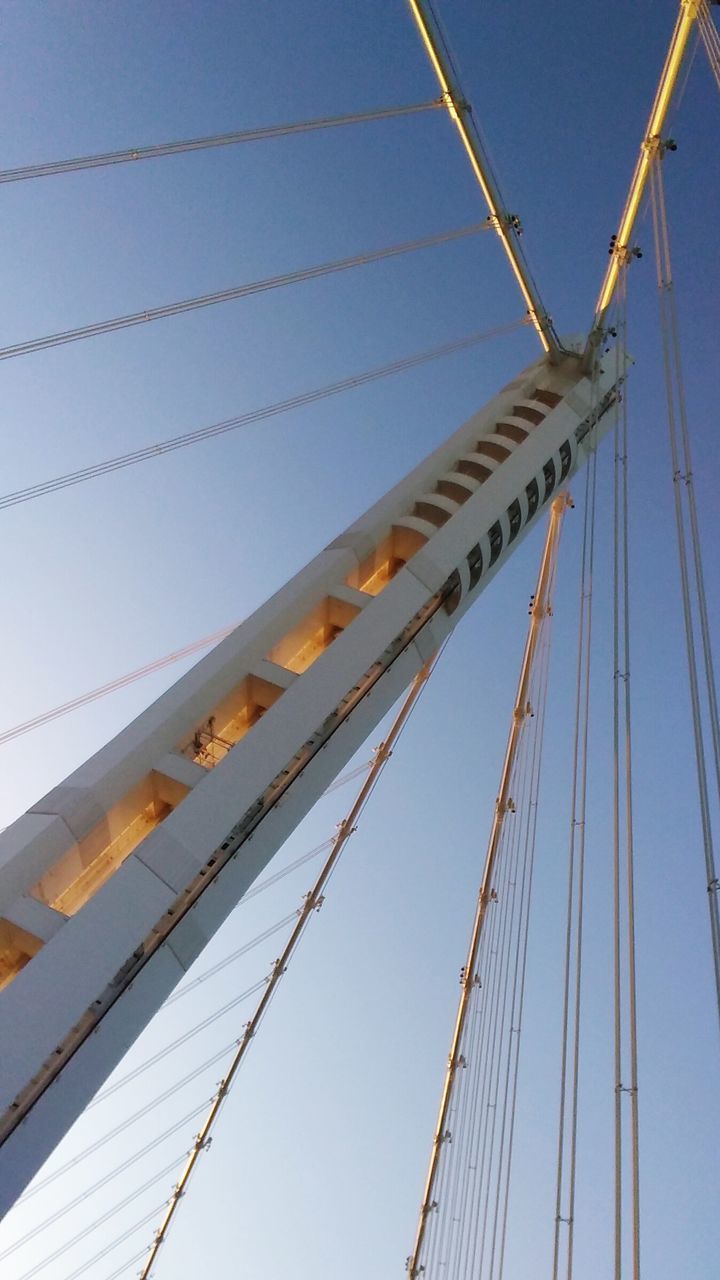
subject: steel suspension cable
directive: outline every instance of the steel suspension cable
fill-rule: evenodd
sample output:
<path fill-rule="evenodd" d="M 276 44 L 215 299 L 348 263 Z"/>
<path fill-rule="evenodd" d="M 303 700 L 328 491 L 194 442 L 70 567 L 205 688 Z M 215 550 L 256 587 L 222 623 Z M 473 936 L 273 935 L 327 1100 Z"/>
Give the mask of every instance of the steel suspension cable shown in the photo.
<path fill-rule="evenodd" d="M 236 1052 L 223 1078 L 168 1204 L 167 1210 L 159 1227 L 140 1274 L 140 1280 L 148 1280 L 160 1250 L 166 1239 L 201 1154 L 209 1146 L 210 1136 L 244 1059 L 311 917 L 323 905 L 324 895 L 345 846 L 357 828 L 357 824 L 402 733 L 437 663 L 439 653 L 422 668 L 414 680 L 384 740 L 378 748 L 368 774 L 346 818 L 340 823 L 328 857 L 309 893 L 305 896 L 303 908 L 280 956 L 275 962 L 265 990 L 244 1031 Z"/>
<path fill-rule="evenodd" d="M 707 0 L 701 0 L 698 11 L 698 24 L 702 41 L 706 51 L 711 71 L 716 81 L 718 87 L 720 90 L 720 36 L 711 15 Z"/>
<path fill-rule="evenodd" d="M 77 1280 L 98 1262 L 108 1256 L 119 1244 L 123 1243 L 133 1235 L 142 1227 L 154 1220 L 168 1202 L 166 1200 L 133 1224 L 120 1235 L 110 1242 L 91 1258 L 63 1278 L 63 1280 Z"/>
<path fill-rule="evenodd" d="M 419 103 L 307 120 L 211 135 L 191 139 L 167 142 L 0 170 L 0 183 L 10 183 L 185 153 L 267 140 L 362 123 L 398 118 L 436 110 L 444 105 L 441 98 Z"/>
<path fill-rule="evenodd" d="M 126 1260 L 110 1274 L 105 1276 L 102 1280 L 118 1280 L 118 1277 L 122 1275 L 126 1272 L 136 1263 L 144 1257 L 146 1250 L 142 1249 L 134 1254 Z"/>
<path fill-rule="evenodd" d="M 515 1115 L 515 1098 L 511 1096 L 512 1067 L 520 1030 L 516 1027 L 522 954 L 529 918 L 528 884 L 532 866 L 531 836 L 539 783 L 538 759 L 541 749 L 545 699 L 547 687 L 547 665 L 546 656 L 549 652 L 547 632 L 542 638 L 539 658 L 538 687 L 535 713 L 537 720 L 528 767 L 528 795 L 522 811 L 524 819 L 520 836 L 522 842 L 520 891 L 518 902 L 518 926 L 513 940 L 512 973 L 508 964 L 511 998 L 508 1015 L 507 1050 L 502 1067 L 502 1094 L 499 1108 L 501 1115 L 498 1155 L 492 1188 L 492 1214 L 488 1276 L 490 1280 L 494 1277 L 504 1179 L 508 1158 L 507 1146 Z M 487 1212 L 483 1224 L 483 1247 L 487 1246 Z M 488 1181 L 488 1206 L 490 1203 L 491 1189 Z M 494 1114 L 494 1124 L 497 1124 L 497 1109 Z"/>
<path fill-rule="evenodd" d="M 670 238 L 660 151 L 655 168 L 655 181 L 662 253 L 662 272 L 665 284 L 664 293 L 673 359 L 675 384 L 678 391 L 678 418 L 680 426 L 680 448 L 682 452 L 684 493 L 687 500 L 694 575 L 696 579 L 696 599 L 702 646 L 703 664 L 707 689 L 707 716 L 710 724 L 717 796 L 720 801 L 720 715 L 717 706 L 717 689 L 710 626 L 707 610 L 707 594 L 702 559 L 702 543 L 698 518 L 687 404 L 685 389 L 673 270 L 670 254 Z"/>
<path fill-rule="evenodd" d="M 532 819 L 528 827 L 529 845 L 529 858 L 526 906 L 523 930 L 522 955 L 518 985 L 517 1024 L 513 1029 L 516 1036 L 514 1047 L 510 1109 L 510 1120 L 504 1181 L 502 1192 L 502 1211 L 498 1255 L 498 1280 L 502 1280 L 504 1274 L 505 1254 L 509 1208 L 509 1195 L 514 1145 L 521 1037 L 522 1032 L 527 968 L 530 909 L 534 876 L 538 813 L 538 803 L 543 754 L 545 721 L 549 675 L 549 645 L 546 645 L 546 655 L 540 698 L 540 711 L 541 719 L 538 731 L 537 765 L 533 796 L 530 802 L 532 809 Z M 494 1226 L 493 1237 L 493 1260 L 495 1255 L 496 1231 Z M 494 1273 L 491 1262 L 490 1280 L 493 1280 Z"/>
<path fill-rule="evenodd" d="M 4 1261 L 31 1240 L 36 1238 L 51 1226 L 59 1221 L 80 1204 L 86 1202 L 89 1197 L 133 1166 L 194 1119 L 208 1106 L 206 1101 L 162 1132 L 150 1142 L 102 1176 L 99 1180 L 94 1178 L 91 1185 L 40 1221 L 0 1253 L 0 1261 Z M 89 1152 L 84 1152 L 68 1164 L 62 1172 L 75 1168 Z M 60 1175 L 59 1171 L 54 1176 L 46 1180 L 43 1185 L 53 1181 Z M 40 1190 L 39 1186 L 32 1190 Z"/>
<path fill-rule="evenodd" d="M 77 1153 L 61 1166 L 31 1186 L 16 1203 L 24 1203 L 74 1169 L 87 1158 L 104 1147 L 115 1138 L 122 1134 L 136 1121 L 150 1114 L 163 1102 L 179 1090 L 188 1080 L 200 1074 L 211 1062 L 207 1061 L 193 1073 L 159 1095 L 130 1115 L 109 1131 Z M 163 1140 L 197 1117 L 207 1104 L 205 1100 L 160 1134 L 159 1139 Z M 154 1138 L 148 1149 L 153 1149 L 156 1143 Z"/>
<path fill-rule="evenodd" d="M 571 1280 L 573 1263 L 575 1186 L 577 1145 L 577 1107 L 579 1076 L 580 1023 L 585 850 L 590 672 L 595 524 L 597 454 L 593 448 L 586 472 L 582 549 L 581 560 L 573 745 L 573 754 L 563 994 L 560 1094 L 552 1280 L 558 1280 L 560 1272 L 560 1228 L 563 1223 L 567 1226 L 566 1279 Z M 592 399 L 597 397 L 597 382 L 593 379 Z M 572 1010 L 572 1059 L 570 1053 L 571 1006 Z M 569 1140 L 565 1132 L 568 1120 L 570 1128 Z M 568 1205 L 567 1216 L 563 1215 L 564 1202 Z M 570 1168 L 566 1174 L 566 1157 Z"/>
<path fill-rule="evenodd" d="M 502 975 L 502 986 L 498 980 L 497 1007 L 493 1037 L 492 1069 L 488 1074 L 488 1096 L 486 1129 L 483 1139 L 483 1151 L 481 1169 L 487 1168 L 484 1191 L 482 1219 L 478 1216 L 473 1253 L 473 1262 L 471 1274 L 475 1274 L 476 1258 L 478 1275 L 483 1273 L 487 1236 L 487 1229 L 498 1118 L 498 1105 L 501 1074 L 505 1053 L 511 1047 L 506 1030 L 509 1008 L 511 962 L 510 958 L 516 933 L 516 910 L 519 898 L 518 879 L 521 874 L 520 856 L 524 823 L 515 821 L 511 848 L 508 860 L 508 881 L 509 903 L 505 913 L 506 929 L 500 956 L 499 970 Z M 520 771 L 520 789 L 516 812 L 526 818 L 527 791 L 530 780 L 527 756 L 528 735 L 525 739 L 526 753 Z"/>
<path fill-rule="evenodd" d="M 571 1280 L 573 1269 L 576 1189 L 579 1082 L 584 908 L 588 758 L 589 716 L 592 618 L 590 605 L 588 611 L 587 644 L 584 680 L 584 694 L 580 799 L 580 829 L 577 897 L 573 1052 L 572 1065 L 572 1091 L 568 1215 L 568 1257 L 567 1280 Z M 589 464 L 592 474 L 592 511 L 591 534 L 588 560 L 590 590 L 592 594 L 594 550 L 594 516 L 596 500 L 596 453 Z"/>
<path fill-rule="evenodd" d="M 678 414 L 683 465 L 683 481 L 689 516 L 690 537 L 696 585 L 696 598 L 699 620 L 708 703 L 708 718 L 710 724 L 717 792 L 720 802 L 720 719 L 702 554 L 702 543 L 699 526 L 690 436 L 679 333 L 679 328 L 671 259 L 669 233 L 662 167 L 658 157 L 655 176 L 664 267 L 665 291 L 675 376 L 678 395 Z"/>
<path fill-rule="evenodd" d="M 504 824 L 496 859 L 490 913 L 481 937 L 478 958 L 451 1099 L 434 1195 L 429 1209 L 421 1265 L 423 1275 L 433 1280 L 448 1276 L 478 1280 L 495 1275 L 497 1232 L 489 1227 L 498 1220 L 508 1147 L 506 1140 L 509 1129 L 510 1067 L 515 1045 L 519 955 L 529 904 L 525 895 L 539 779 L 537 749 L 544 714 L 547 666 L 547 628 L 541 634 L 528 693 L 535 718 L 532 731 L 527 722 L 513 768 L 511 786 L 513 799 L 508 824 Z"/>
<path fill-rule="evenodd" d="M 0 745 L 14 740 L 40 727 L 131 684 L 184 658 L 218 643 L 233 631 L 239 623 L 235 623 L 189 644 L 128 673 L 12 727 L 0 732 Z"/>
<path fill-rule="evenodd" d="M 271 982 L 271 974 L 252 985 L 226 1003 L 220 1008 L 204 1018 L 164 1047 L 156 1052 L 138 1066 L 103 1090 L 94 1101 L 103 1100 L 112 1095 L 127 1084 L 133 1081 L 150 1068 L 166 1058 L 171 1053 L 188 1043 L 190 1039 L 205 1031 L 227 1013 L 232 1011 Z"/>
<path fill-rule="evenodd" d="M 442 358 L 447 355 L 467 350 L 486 340 L 516 332 L 528 323 L 524 317 L 506 324 L 472 334 L 367 371 L 237 416 L 103 461 L 0 496 L 0 510 L 20 504 L 124 468 L 135 465 L 200 442 L 326 399 Z"/>
<path fill-rule="evenodd" d="M 437 1206 L 436 1190 L 443 1163 L 441 1158 L 448 1131 L 448 1120 L 458 1073 L 465 1065 L 462 1046 L 478 970 L 478 961 L 487 913 L 493 899 L 492 894 L 510 794 L 509 788 L 523 727 L 527 719 L 528 688 L 539 637 L 547 610 L 547 588 L 568 495 L 562 494 L 552 505 L 552 510 L 531 617 L 499 790 L 466 962 L 462 972 L 460 999 L 440 1103 L 413 1249 L 407 1260 L 407 1270 L 411 1280 L 420 1275 L 424 1264 L 424 1247 L 429 1218 Z"/>
<path fill-rule="evenodd" d="M 716 872 L 695 634 L 691 596 L 691 582 L 681 484 L 683 478 L 678 434 L 683 442 L 686 499 L 691 512 L 690 530 L 696 574 L 695 595 L 701 618 L 706 681 L 716 777 L 720 789 L 720 749 L 714 675 L 701 560 L 699 530 L 695 506 L 684 391 L 679 354 L 669 239 L 662 181 L 661 153 L 658 149 L 651 168 L 651 197 L 660 311 L 660 321 L 672 466 L 675 518 L 680 568 L 681 590 L 690 690 L 691 710 L 714 971 L 719 1018 L 720 1014 L 720 917 L 718 903 L 720 883 Z M 677 416 L 685 425 L 678 433 Z"/>
<path fill-rule="evenodd" d="M 613 478 L 613 800 L 613 981 L 614 1045 L 614 1280 L 621 1280 L 623 1253 L 622 1213 L 623 1209 L 622 1022 L 622 1003 L 621 990 L 622 976 L 620 898 L 620 808 L 619 681 L 621 677 L 619 647 L 620 606 L 619 601 L 620 579 L 619 555 L 620 513 L 619 488 L 619 406 L 616 407 Z M 624 345 L 623 325 L 627 282 L 627 265 L 624 261 L 618 270 L 615 302 L 617 315 L 616 372 L 619 371 Z"/>
<path fill-rule="evenodd" d="M 484 1053 L 477 1055 L 476 1078 L 480 1093 L 480 1111 L 475 1138 L 475 1161 L 477 1168 L 473 1173 L 470 1210 L 466 1215 L 466 1250 L 461 1274 L 471 1277 L 483 1275 L 485 1232 L 483 1204 L 487 1213 L 493 1161 L 492 1156 L 497 1117 L 497 1088 L 505 1047 L 504 1032 L 509 972 L 508 957 L 513 935 L 517 897 L 518 863 L 525 807 L 529 732 L 529 723 L 527 717 L 512 777 L 511 818 L 505 826 L 499 859 L 496 886 L 498 903 L 494 914 L 500 916 L 496 945 L 490 946 L 491 968 L 482 990 L 473 995 L 477 1001 L 484 994 L 483 1003 L 489 1007 Z M 536 669 L 535 665 L 528 689 L 528 701 L 533 700 L 532 683 Z M 535 654 L 536 664 L 541 650 L 542 633 Z"/>
<path fill-rule="evenodd" d="M 40 337 L 0 348 L 0 360 L 10 359 L 86 339 L 149 323 L 199 309 L 262 294 L 277 289 L 336 274 L 362 266 L 464 239 L 489 230 L 489 223 L 485 221 L 367 252 L 311 267 L 289 272 L 183 300 Z"/>
<path fill-rule="evenodd" d="M 182 1153 L 151 1178 L 136 1188 L 126 1197 L 62 1244 L 50 1254 L 21 1275 L 18 1280 L 31 1280 L 53 1262 L 66 1253 L 102 1225 L 111 1220 L 120 1211 L 180 1166 L 184 1157 Z"/>
<path fill-rule="evenodd" d="M 640 1279 L 640 1202 L 637 1017 L 632 762 L 629 559 L 628 434 L 627 390 L 616 408 L 613 477 L 613 869 L 614 1031 L 615 1086 L 614 1091 L 615 1133 L 615 1280 L 620 1280 L 623 1272 L 622 1181 L 623 1094 L 630 1099 L 631 1245 L 633 1280 Z M 627 263 L 618 271 L 616 371 L 624 367 L 627 345 Z M 624 969 L 621 939 L 621 861 L 625 859 L 625 908 L 627 920 L 626 975 Z M 623 984 L 627 988 L 629 1059 L 630 1085 L 624 1085 Z M 624 809 L 624 833 L 621 837 L 621 814 Z M 624 688 L 621 718 L 620 682 Z"/>
<path fill-rule="evenodd" d="M 448 1231 L 448 1248 L 452 1247 L 453 1235 L 461 1255 L 453 1267 L 452 1254 L 439 1260 L 451 1274 L 476 1274 L 479 1222 L 485 1179 L 485 1164 L 492 1105 L 491 1096 L 498 1042 L 498 1020 L 504 952 L 513 897 L 511 890 L 516 824 L 514 813 L 511 821 L 504 823 L 497 855 L 493 891 L 497 900 L 493 899 L 492 928 L 481 942 L 476 969 L 477 983 L 471 990 L 471 1005 L 480 1006 L 482 1011 L 477 1023 L 478 1032 L 474 1041 L 466 1034 L 461 1042 L 462 1055 L 466 1062 L 463 1072 L 463 1082 L 468 1081 L 471 1104 L 469 1117 L 460 1090 L 455 1093 L 455 1117 L 451 1119 L 451 1132 L 467 1129 L 469 1154 L 466 1177 L 461 1151 L 455 1145 L 444 1152 L 444 1159 L 453 1171 L 453 1195 L 438 1203 Z M 517 775 L 522 769 L 527 737 L 523 733 L 512 778 L 513 791 Z"/>

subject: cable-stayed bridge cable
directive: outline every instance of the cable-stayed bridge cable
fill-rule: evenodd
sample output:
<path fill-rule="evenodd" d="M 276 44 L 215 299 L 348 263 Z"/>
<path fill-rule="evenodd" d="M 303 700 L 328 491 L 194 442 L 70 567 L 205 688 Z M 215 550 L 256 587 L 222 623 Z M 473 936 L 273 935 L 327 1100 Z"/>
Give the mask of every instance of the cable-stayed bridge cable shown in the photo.
<path fill-rule="evenodd" d="M 155 1108 L 174 1094 L 185 1083 L 221 1057 L 227 1050 L 223 1050 L 212 1060 L 208 1060 L 187 1077 L 146 1104 L 60 1166 L 29 1188 L 17 1203 L 24 1203 L 31 1199 L 41 1191 L 77 1167 L 81 1162 L 101 1149 L 125 1131 L 137 1120 L 149 1115 Z M 159 1135 L 158 1140 L 164 1140 L 183 1127 L 205 1110 L 209 1100 L 205 1099 Z M 142 1155 L 156 1146 L 155 1138 L 148 1147 L 142 1149 Z"/>
<path fill-rule="evenodd" d="M 421 1275 L 433 1280 L 450 1274 L 457 1280 L 488 1275 L 486 1263 L 495 1264 L 486 1251 L 485 1227 L 501 1194 L 500 1159 L 496 1138 L 504 1123 L 497 1123 L 496 1112 L 512 1095 L 500 1089 L 506 1057 L 511 1054 L 510 1008 L 521 965 L 510 966 L 509 958 L 521 944 L 523 915 L 517 908 L 531 850 L 525 836 L 533 822 L 527 795 L 534 797 L 535 775 L 528 763 L 529 743 L 537 733 L 541 717 L 535 718 L 538 684 L 542 687 L 542 638 L 551 610 L 549 593 L 567 496 L 564 492 L 553 502 L 519 681 L 466 963 L 461 972 L 461 991 L 413 1249 L 405 1266 L 411 1280 Z"/>
<path fill-rule="evenodd" d="M 418 103 L 275 125 L 167 142 L 0 170 L 0 183 L 10 183 L 185 153 L 273 139 L 356 124 L 409 116 L 437 109 L 444 105 L 441 98 Z"/>
<path fill-rule="evenodd" d="M 446 641 L 432 659 L 426 662 L 416 676 L 399 709 L 384 740 L 377 749 L 368 775 L 346 817 L 339 825 L 328 856 L 311 890 L 306 894 L 296 923 L 279 958 L 275 961 L 266 989 L 244 1030 L 235 1054 L 225 1074 L 205 1120 L 197 1136 L 185 1167 L 175 1189 L 140 1274 L 140 1280 L 148 1280 L 160 1249 L 163 1245 L 201 1153 L 207 1149 L 213 1129 L 243 1061 L 311 918 L 323 906 L 325 892 L 347 843 L 357 829 L 358 822 L 410 718 L 445 647 Z"/>
<path fill-rule="evenodd" d="M 561 1225 L 567 1225 L 566 1258 L 566 1277 L 570 1280 L 573 1262 L 575 1189 L 577 1146 L 577 1124 L 582 976 L 582 937 L 583 929 L 589 710 L 595 529 L 597 454 L 593 448 L 586 470 L 583 532 L 580 575 L 574 717 L 572 774 L 563 988 L 560 1084 L 553 1249 L 552 1280 L 559 1280 L 561 1265 Z M 597 400 L 597 384 L 593 377 L 592 402 Z"/>
<path fill-rule="evenodd" d="M 672 467 L 673 492 L 690 693 L 691 709 L 714 972 L 719 1018 L 720 1013 L 720 881 L 716 868 L 709 790 L 698 659 L 693 612 L 693 598 L 699 614 L 708 713 L 718 795 L 720 800 L 720 725 L 694 487 L 689 433 L 679 341 L 669 236 L 662 172 L 662 147 L 656 147 L 650 168 L 651 192 L 662 346 Z M 694 591 L 688 552 L 688 520 L 694 572 Z M 683 495 L 688 511 L 685 515 Z"/>
<path fill-rule="evenodd" d="M 711 71 L 720 90 L 720 35 L 711 15 L 707 0 L 701 0 L 698 11 L 698 22 L 701 38 L 705 48 Z"/>
<path fill-rule="evenodd" d="M 186 1154 L 182 1153 L 151 1178 L 147 1180 L 110 1209 L 86 1226 L 39 1262 L 34 1265 L 20 1276 L 18 1280 L 31 1280 L 49 1265 L 67 1252 L 99 1227 L 109 1221 L 121 1210 L 180 1166 Z"/>
<path fill-rule="evenodd" d="M 0 496 L 0 510 L 18 505 L 177 450 L 334 396 L 471 348 L 488 339 L 512 333 L 529 324 L 526 317 L 468 335 L 325 386 L 193 431 L 106 460 Z"/>
<path fill-rule="evenodd" d="M 358 267 L 464 239 L 489 230 L 491 225 L 486 221 L 439 233 L 311 267 L 297 270 L 160 306 L 28 340 L 0 348 L 0 360 L 10 359 L 78 341 L 111 333 L 204 308 L 261 294 L 274 290 L 339 273 Z"/>
<path fill-rule="evenodd" d="M 63 1280 L 77 1280 L 98 1262 L 103 1259 L 119 1245 L 127 1240 L 141 1228 L 155 1219 L 167 1203 L 167 1199 L 151 1211 L 138 1220 L 89 1259 L 63 1278 Z"/>
<path fill-rule="evenodd" d="M 85 1202 L 90 1196 L 111 1182 L 122 1173 L 132 1167 L 203 1112 L 208 1104 L 207 1100 L 162 1132 L 132 1155 L 98 1179 L 94 1178 L 91 1186 L 87 1187 L 44 1219 L 38 1222 L 28 1231 L 0 1253 L 0 1262 L 4 1260 L 30 1241 L 59 1221 L 80 1204 Z M 56 1171 L 55 1178 L 59 1176 L 70 1168 L 74 1169 L 89 1153 L 83 1152 L 63 1170 Z M 46 1180 L 45 1185 L 56 1179 Z"/>
<path fill-rule="evenodd" d="M 633 1280 L 640 1280 L 640 1206 L 637 1017 L 633 814 L 632 793 L 632 744 L 630 636 L 628 457 L 627 392 L 616 405 L 614 440 L 613 492 L 613 895 L 615 1114 L 615 1280 L 622 1280 L 625 1249 L 623 1226 L 624 1193 L 623 1180 L 624 1099 L 630 1098 L 630 1194 L 631 1208 L 630 1247 Z M 619 269 L 616 296 L 617 321 L 616 371 L 619 378 L 626 359 L 627 343 L 627 256 Z M 627 923 L 626 947 L 621 944 L 623 916 Z"/>

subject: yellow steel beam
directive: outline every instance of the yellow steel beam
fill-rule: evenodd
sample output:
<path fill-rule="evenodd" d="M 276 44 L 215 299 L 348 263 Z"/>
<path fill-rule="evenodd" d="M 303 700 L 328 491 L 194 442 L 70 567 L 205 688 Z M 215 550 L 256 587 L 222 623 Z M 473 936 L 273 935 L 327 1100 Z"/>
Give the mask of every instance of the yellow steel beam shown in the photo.
<path fill-rule="evenodd" d="M 426 1232 L 428 1217 L 434 1204 L 444 1135 L 446 1131 L 454 1082 L 461 1059 L 461 1047 L 474 981 L 480 944 L 504 822 L 508 812 L 509 788 L 519 745 L 527 717 L 528 693 L 541 631 L 551 611 L 550 596 L 564 515 L 570 500 L 567 492 L 563 492 L 553 501 L 532 609 L 500 782 L 466 964 L 462 972 L 461 991 L 429 1164 L 413 1249 L 407 1263 L 408 1280 L 417 1280 L 424 1270 L 420 1256 Z"/>
<path fill-rule="evenodd" d="M 614 251 L 611 256 L 597 302 L 590 344 L 597 342 L 597 333 L 602 327 L 616 288 L 620 267 L 629 248 L 634 226 L 645 189 L 653 156 L 659 143 L 690 36 L 700 8 L 701 0 L 681 0 L 678 14 L 633 175 L 618 231 Z"/>
<path fill-rule="evenodd" d="M 500 239 L 526 304 L 530 319 L 546 352 L 559 353 L 560 344 L 520 251 L 517 241 L 517 233 L 503 204 L 488 163 L 475 134 L 468 126 L 470 109 L 453 74 L 423 0 L 409 0 L 410 8 L 439 83 L 447 110 L 458 131 L 477 181 L 490 211 L 490 222 Z"/>

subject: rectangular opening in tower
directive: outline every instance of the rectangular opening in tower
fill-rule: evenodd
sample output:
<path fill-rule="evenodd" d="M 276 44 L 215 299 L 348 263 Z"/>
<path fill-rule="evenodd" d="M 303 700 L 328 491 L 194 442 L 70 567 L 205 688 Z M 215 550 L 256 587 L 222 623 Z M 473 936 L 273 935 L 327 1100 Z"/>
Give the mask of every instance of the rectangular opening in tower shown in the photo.
<path fill-rule="evenodd" d="M 212 712 L 179 747 L 181 753 L 205 768 L 211 769 L 224 758 L 236 743 L 240 741 L 283 693 L 282 687 L 259 677 L 249 676 L 241 681 L 235 689 L 214 708 Z"/>
<path fill-rule="evenodd" d="M 174 780 L 153 771 L 115 805 L 95 827 L 56 862 L 29 891 L 33 897 L 67 916 L 73 916 L 110 878 L 152 830 L 156 828 L 188 793 L 189 788 Z"/>
<path fill-rule="evenodd" d="M 346 579 L 348 585 L 376 597 L 394 577 L 404 565 L 427 540 L 417 531 L 396 526 L 389 533 Z"/>
<path fill-rule="evenodd" d="M 296 674 L 300 674 L 309 668 L 359 613 L 359 607 L 329 596 L 319 604 L 267 654 L 268 660 Z"/>
<path fill-rule="evenodd" d="M 32 958 L 43 947 L 43 941 L 10 921 L 0 918 L 0 990 L 10 983 Z"/>

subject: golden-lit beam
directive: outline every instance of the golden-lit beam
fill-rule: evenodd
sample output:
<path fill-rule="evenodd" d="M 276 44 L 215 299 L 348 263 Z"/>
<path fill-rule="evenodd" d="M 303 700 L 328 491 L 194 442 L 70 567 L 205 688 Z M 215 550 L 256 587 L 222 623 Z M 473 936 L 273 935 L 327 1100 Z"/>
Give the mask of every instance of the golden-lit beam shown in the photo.
<path fill-rule="evenodd" d="M 425 7 L 424 0 L 408 0 L 410 8 L 441 89 L 445 106 L 458 131 L 475 176 L 490 211 L 490 222 L 500 239 L 526 304 L 530 319 L 546 352 L 559 353 L 560 345 L 551 321 L 542 303 L 517 244 L 517 232 L 505 210 L 487 161 L 474 134 L 468 127 L 469 108 L 454 77 Z"/>
<path fill-rule="evenodd" d="M 425 1270 L 421 1257 L 429 1216 L 435 1203 L 443 1142 L 449 1117 L 454 1084 L 461 1061 L 461 1047 L 472 995 L 481 939 L 488 906 L 491 901 L 492 884 L 505 820 L 509 811 L 510 786 L 518 751 L 529 712 L 528 697 L 541 633 L 552 612 L 551 598 L 564 515 L 571 502 L 568 491 L 563 491 L 553 500 L 532 608 L 500 781 L 466 964 L 462 970 L 461 990 L 424 1190 L 412 1253 L 408 1258 L 406 1268 L 409 1280 L 416 1280 Z"/>
<path fill-rule="evenodd" d="M 659 143 L 690 36 L 700 8 L 701 0 L 681 0 L 678 14 L 633 175 L 617 234 L 614 251 L 611 256 L 597 302 L 590 344 L 594 342 L 597 331 L 601 328 L 614 295 L 620 269 L 625 253 L 629 248 L 635 222 L 645 189 L 654 153 Z"/>

